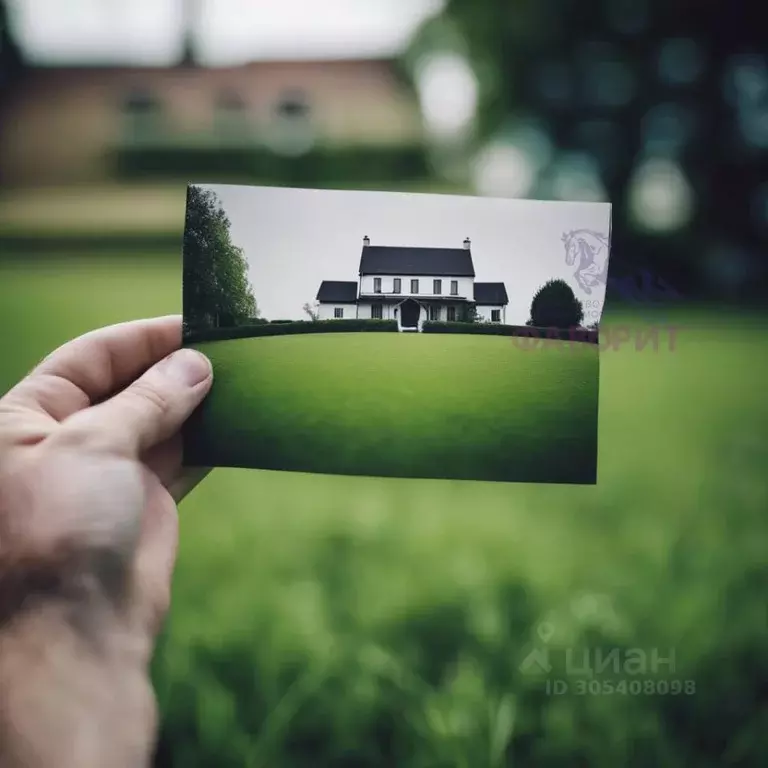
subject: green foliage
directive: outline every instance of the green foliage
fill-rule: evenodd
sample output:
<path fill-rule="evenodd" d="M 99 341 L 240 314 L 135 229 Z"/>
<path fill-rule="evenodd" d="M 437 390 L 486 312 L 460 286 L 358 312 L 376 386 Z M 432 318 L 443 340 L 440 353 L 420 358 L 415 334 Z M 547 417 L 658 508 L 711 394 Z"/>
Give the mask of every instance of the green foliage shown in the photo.
<path fill-rule="evenodd" d="M 562 279 L 548 280 L 536 293 L 531 303 L 530 316 L 531 326 L 548 328 L 553 327 L 566 329 L 579 327 L 583 320 L 583 307 L 581 303 L 576 297 L 571 287 Z"/>
<path fill-rule="evenodd" d="M 457 322 L 462 323 L 478 323 L 478 314 L 476 304 L 473 302 L 466 302 L 461 305 L 457 314 Z"/>
<path fill-rule="evenodd" d="M 239 339 L 262 336 L 290 335 L 297 334 L 355 332 L 397 332 L 397 322 L 391 320 L 341 319 L 318 321 L 298 321 L 274 320 L 269 323 L 255 326 L 241 326 L 233 328 L 223 328 L 195 330 L 185 334 L 185 343 L 194 343 L 204 341 L 217 341 Z"/>
<path fill-rule="evenodd" d="M 516 326 L 492 323 L 481 323 L 469 324 L 457 322 L 439 322 L 427 321 L 422 326 L 422 333 L 459 334 L 472 334 L 517 337 L 522 337 L 536 339 L 549 339 L 579 342 L 598 343 L 597 333 L 581 328 L 562 329 L 557 327 L 541 328 L 530 326 Z"/>
<path fill-rule="evenodd" d="M 217 195 L 212 191 L 191 184 L 188 188 L 183 251 L 183 310 L 186 334 L 212 328 L 232 328 L 258 317 L 258 309 L 248 277 L 248 264 L 242 249 L 232 243 L 230 235 L 230 222 Z"/>
<path fill-rule="evenodd" d="M 319 147 L 300 157 L 283 157 L 261 147 L 229 148 L 225 147 L 211 148 L 152 146 L 143 145 L 138 147 L 126 147 L 117 151 L 115 159 L 118 174 L 125 178 L 188 178 L 192 175 L 222 181 L 298 186 L 324 187 L 341 183 L 354 186 L 388 182 L 394 184 L 430 178 L 431 174 L 426 152 L 422 146 L 362 147 L 350 145 L 331 149 Z"/>

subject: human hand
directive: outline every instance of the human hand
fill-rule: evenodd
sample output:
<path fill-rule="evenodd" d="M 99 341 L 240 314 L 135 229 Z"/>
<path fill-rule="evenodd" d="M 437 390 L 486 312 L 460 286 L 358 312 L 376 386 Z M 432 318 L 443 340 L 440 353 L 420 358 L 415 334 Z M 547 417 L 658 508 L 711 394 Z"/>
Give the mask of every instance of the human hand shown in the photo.
<path fill-rule="evenodd" d="M 167 609 L 178 534 L 176 503 L 201 479 L 201 473 L 182 470 L 180 427 L 208 393 L 213 380 L 209 361 L 196 351 L 180 350 L 181 318 L 169 317 L 117 325 L 87 334 L 59 348 L 0 400 L 0 766 L 136 765 L 148 758 L 154 735 L 154 704 L 147 672 L 155 637 Z"/>

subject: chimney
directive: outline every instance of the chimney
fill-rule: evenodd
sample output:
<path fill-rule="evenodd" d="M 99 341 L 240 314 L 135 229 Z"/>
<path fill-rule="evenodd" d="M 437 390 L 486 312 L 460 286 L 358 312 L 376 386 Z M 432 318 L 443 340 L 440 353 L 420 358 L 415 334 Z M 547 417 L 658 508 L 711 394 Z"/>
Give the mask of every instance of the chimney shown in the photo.
<path fill-rule="evenodd" d="M 464 249 L 469 250 L 470 248 L 471 242 L 469 237 L 468 237 L 464 240 L 464 244 L 463 242 Z"/>
<path fill-rule="evenodd" d="M 363 239 L 363 243 L 364 247 L 368 247 L 370 244 L 370 239 L 366 234 Z"/>

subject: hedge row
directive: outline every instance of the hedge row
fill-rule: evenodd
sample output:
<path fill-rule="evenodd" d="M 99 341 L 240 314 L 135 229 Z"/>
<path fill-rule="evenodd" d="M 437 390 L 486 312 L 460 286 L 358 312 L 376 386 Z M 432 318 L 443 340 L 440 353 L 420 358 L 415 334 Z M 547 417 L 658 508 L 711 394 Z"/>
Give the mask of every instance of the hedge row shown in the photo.
<path fill-rule="evenodd" d="M 262 147 L 184 147 L 143 145 L 118 149 L 113 158 L 116 174 L 126 178 L 166 177 L 187 178 L 191 175 L 232 179 L 253 179 L 283 185 L 307 185 L 318 186 L 337 183 L 401 182 L 405 179 L 422 179 L 428 177 L 430 172 L 427 155 L 422 146 L 316 148 L 301 157 L 284 157 Z"/>
<path fill-rule="evenodd" d="M 248 338 L 252 337 L 320 333 L 347 332 L 398 332 L 397 321 L 353 319 L 346 320 L 334 319 L 319 321 L 297 321 L 288 323 L 242 326 L 235 328 L 221 328 L 198 331 L 190 331 L 185 334 L 184 341 L 190 343 Z"/>
<path fill-rule="evenodd" d="M 423 324 L 422 329 L 424 333 L 496 335 L 514 337 L 523 337 L 584 342 L 598 344 L 598 332 L 579 328 L 566 329 L 550 328 L 540 328 L 528 326 L 518 326 L 488 323 L 434 322 L 428 321 Z"/>

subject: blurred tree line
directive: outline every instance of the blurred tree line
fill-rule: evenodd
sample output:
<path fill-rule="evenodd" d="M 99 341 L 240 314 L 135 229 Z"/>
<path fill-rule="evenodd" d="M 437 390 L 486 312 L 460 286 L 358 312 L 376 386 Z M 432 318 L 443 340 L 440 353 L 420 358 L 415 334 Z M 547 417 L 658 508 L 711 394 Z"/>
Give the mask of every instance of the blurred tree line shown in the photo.
<path fill-rule="evenodd" d="M 457 29 L 480 82 L 477 140 L 484 141 L 518 122 L 531 121 L 562 155 L 585 157 L 596 165 L 605 194 L 614 207 L 612 272 L 620 277 L 648 269 L 670 282 L 686 297 L 716 297 L 742 300 L 766 295 L 768 285 L 765 254 L 768 225 L 768 67 L 762 4 L 745 0 L 598 0 L 592 3 L 565 0 L 448 0 L 445 16 L 436 22 Z M 632 220 L 632 183 L 644 161 L 670 161 L 683 172 L 692 191 L 693 213 L 677 230 L 647 233 Z M 652 204 L 663 206 L 672 179 L 663 177 L 663 166 Z"/>

